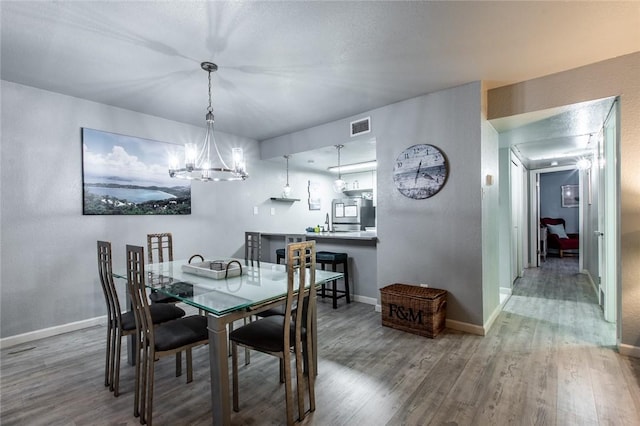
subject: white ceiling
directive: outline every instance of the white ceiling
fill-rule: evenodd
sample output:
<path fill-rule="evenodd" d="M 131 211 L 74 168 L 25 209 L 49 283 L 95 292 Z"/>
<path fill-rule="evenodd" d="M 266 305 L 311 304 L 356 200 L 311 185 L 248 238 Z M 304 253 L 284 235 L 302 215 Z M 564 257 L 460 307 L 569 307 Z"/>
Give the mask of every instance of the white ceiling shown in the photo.
<path fill-rule="evenodd" d="M 220 69 L 212 78 L 216 129 L 261 140 L 353 115 L 408 98 L 478 80 L 495 87 L 554 73 L 640 50 L 640 2 L 255 2 L 245 1 L 221 2 L 182 1 L 152 2 L 35 2 L 2 0 L 1 5 L 1 78 L 14 82 L 187 123 L 203 126 L 207 100 L 207 74 L 199 68 L 202 61 L 214 61 Z M 502 123 L 505 130 L 515 126 Z"/>
<path fill-rule="evenodd" d="M 507 147 L 511 146 L 528 169 L 538 169 L 559 166 L 574 165 L 578 159 L 589 157 L 595 153 L 598 137 L 615 99 L 615 97 L 585 102 L 501 119 L 491 120 L 491 123 L 500 134 L 500 147 Z"/>

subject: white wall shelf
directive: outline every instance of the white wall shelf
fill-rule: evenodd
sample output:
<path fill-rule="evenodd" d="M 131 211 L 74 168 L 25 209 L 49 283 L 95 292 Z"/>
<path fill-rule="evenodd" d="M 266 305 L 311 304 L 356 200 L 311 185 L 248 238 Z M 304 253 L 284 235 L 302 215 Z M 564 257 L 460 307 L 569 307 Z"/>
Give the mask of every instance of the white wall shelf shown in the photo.
<path fill-rule="evenodd" d="M 364 189 L 360 189 L 344 190 L 343 193 L 350 196 L 355 195 L 360 195 L 363 193 L 373 193 L 374 190 L 371 188 L 366 188 Z"/>
<path fill-rule="evenodd" d="M 286 202 L 293 202 L 300 201 L 300 199 L 289 198 L 275 197 L 271 197 L 270 199 L 271 201 Z"/>

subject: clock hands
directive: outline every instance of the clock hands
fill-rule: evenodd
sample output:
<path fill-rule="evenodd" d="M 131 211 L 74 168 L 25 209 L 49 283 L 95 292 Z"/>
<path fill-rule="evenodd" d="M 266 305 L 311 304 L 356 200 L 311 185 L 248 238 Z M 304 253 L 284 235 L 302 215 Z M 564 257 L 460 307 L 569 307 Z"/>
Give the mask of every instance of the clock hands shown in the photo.
<path fill-rule="evenodd" d="M 417 182 L 419 175 L 422 162 L 422 160 L 420 160 L 416 173 L 415 179 L 415 183 L 417 183 Z"/>

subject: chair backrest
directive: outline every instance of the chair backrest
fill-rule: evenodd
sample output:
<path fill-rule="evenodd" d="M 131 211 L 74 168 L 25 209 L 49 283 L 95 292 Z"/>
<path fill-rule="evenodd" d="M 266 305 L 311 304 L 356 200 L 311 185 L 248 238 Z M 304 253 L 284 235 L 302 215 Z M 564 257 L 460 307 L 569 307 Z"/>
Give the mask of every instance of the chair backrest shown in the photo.
<path fill-rule="evenodd" d="M 261 234 L 258 232 L 245 232 L 245 265 L 249 265 L 249 261 L 252 267 L 256 261 L 258 267 L 260 265 L 261 251 L 262 250 L 261 243 Z"/>
<path fill-rule="evenodd" d="M 112 272 L 112 258 L 111 243 L 106 241 L 97 241 L 97 248 L 98 270 L 101 284 L 107 307 L 108 321 L 112 322 L 112 325 L 120 324 L 121 312 L 118 295 L 114 284 Z"/>
<path fill-rule="evenodd" d="M 288 265 L 288 246 L 293 243 L 305 242 L 306 240 L 306 235 L 304 234 L 287 234 L 285 237 L 285 255 L 284 259 L 285 261 L 285 265 Z"/>
<path fill-rule="evenodd" d="M 316 262 L 316 252 L 315 241 L 304 241 L 287 244 L 287 300 L 285 306 L 285 319 L 284 324 L 290 324 L 293 320 L 295 323 L 295 341 L 301 341 L 301 333 L 303 326 L 308 332 L 310 336 L 312 314 L 316 304 L 316 291 L 315 284 Z M 290 327 L 284 326 L 284 347 L 288 347 L 290 343 Z M 303 306 L 302 315 L 293 315 L 293 311 L 296 306 Z"/>
<path fill-rule="evenodd" d="M 162 262 L 167 261 L 173 261 L 173 254 L 172 233 L 159 233 L 157 234 L 148 234 L 147 237 L 148 263 Z M 154 253 L 156 253 L 155 260 L 154 259 Z"/>
<path fill-rule="evenodd" d="M 144 248 L 140 246 L 126 245 L 126 252 L 127 278 L 127 286 L 133 309 L 136 325 L 136 329 L 140 337 L 141 348 L 154 347 L 153 324 L 149 307 L 145 286 Z"/>

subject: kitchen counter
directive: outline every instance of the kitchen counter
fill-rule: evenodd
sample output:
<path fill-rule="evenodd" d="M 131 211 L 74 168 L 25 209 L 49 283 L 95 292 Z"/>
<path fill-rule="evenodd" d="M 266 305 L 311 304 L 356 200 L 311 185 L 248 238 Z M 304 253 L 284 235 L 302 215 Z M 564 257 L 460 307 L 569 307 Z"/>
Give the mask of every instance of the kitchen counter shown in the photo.
<path fill-rule="evenodd" d="M 378 296 L 377 275 L 377 257 L 376 252 L 378 239 L 376 231 L 355 231 L 353 232 L 322 232 L 318 233 L 306 232 L 297 233 L 306 236 L 308 240 L 316 240 L 316 251 L 329 251 L 343 253 L 347 253 L 349 258 L 349 270 L 353 300 L 376 305 Z M 284 247 L 285 236 L 296 233 L 261 232 L 262 260 L 275 263 L 276 259 L 275 250 Z M 341 299 L 340 306 L 345 300 Z"/>
<path fill-rule="evenodd" d="M 372 241 L 377 242 L 377 231 L 354 231 L 352 232 L 323 232 L 317 233 L 311 232 L 299 233 L 306 235 L 308 239 L 328 239 Z M 261 233 L 262 236 L 273 237 L 284 237 L 292 234 L 286 233 Z"/>

